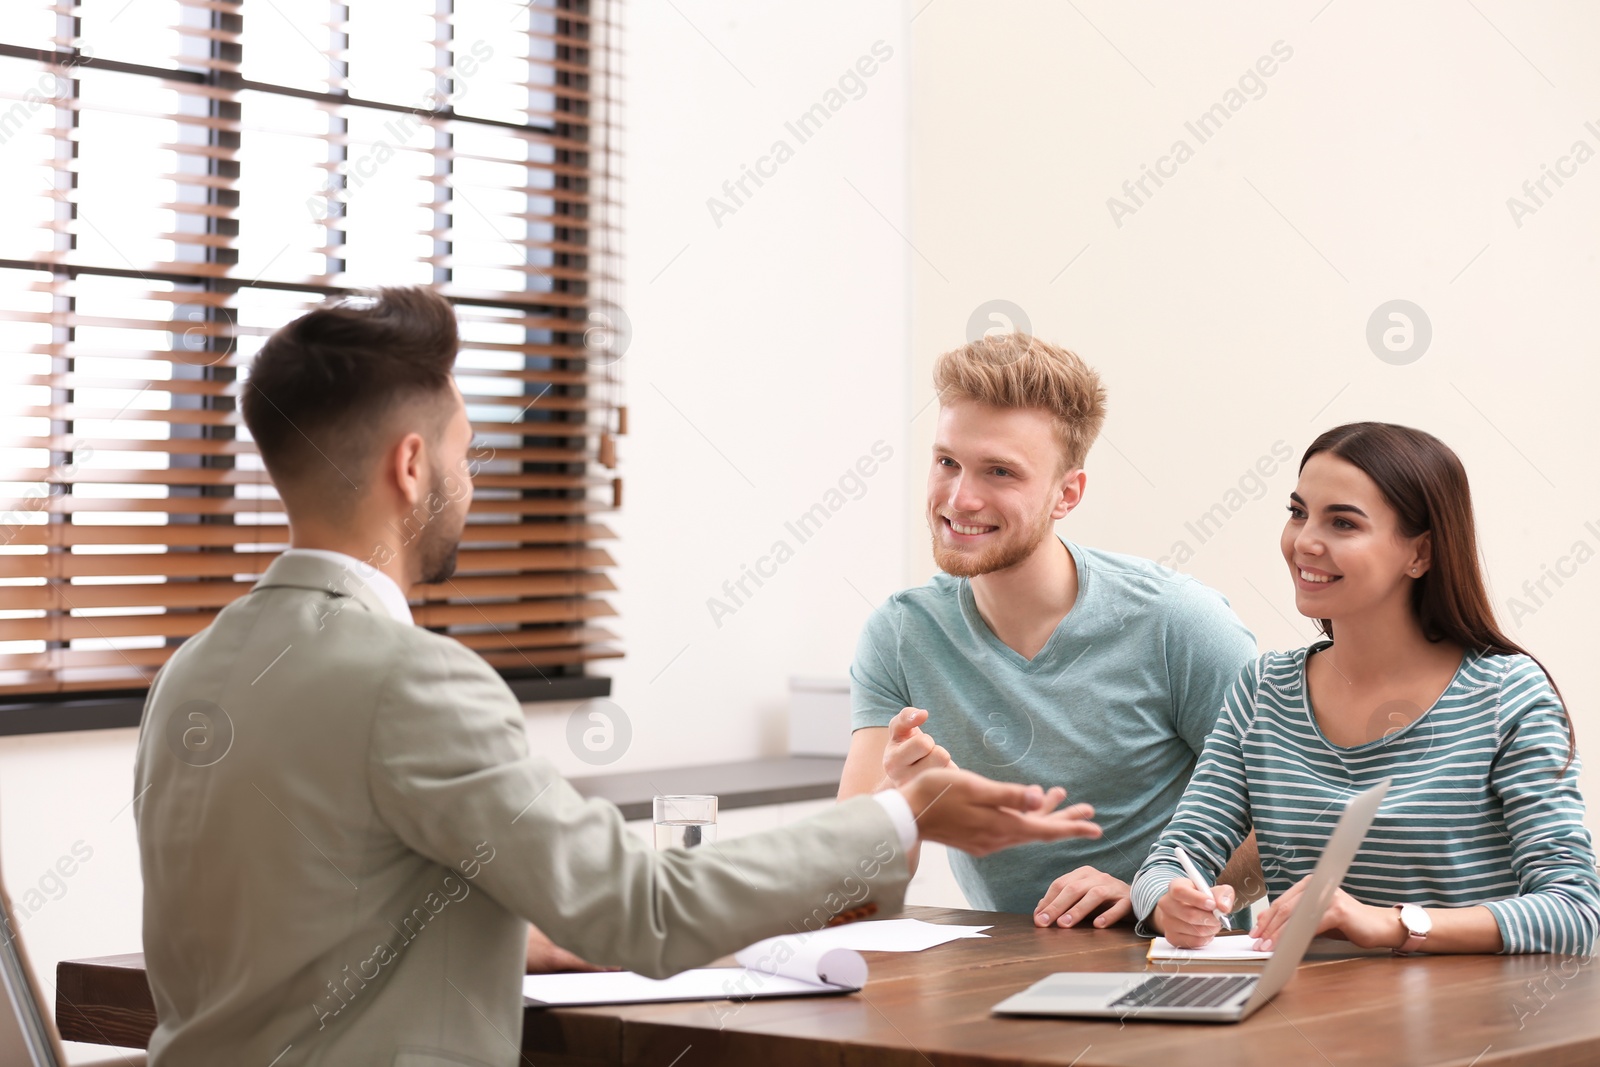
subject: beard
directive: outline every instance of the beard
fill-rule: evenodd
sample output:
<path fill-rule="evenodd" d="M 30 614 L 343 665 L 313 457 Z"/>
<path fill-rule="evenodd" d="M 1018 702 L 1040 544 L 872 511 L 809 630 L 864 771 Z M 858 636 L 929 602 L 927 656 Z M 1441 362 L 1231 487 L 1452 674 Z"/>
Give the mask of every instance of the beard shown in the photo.
<path fill-rule="evenodd" d="M 418 549 L 422 572 L 421 581 L 427 584 L 442 583 L 454 575 L 457 566 L 459 546 L 464 526 L 464 514 L 458 523 L 452 513 L 447 509 L 423 525 L 419 536 Z M 442 477 L 436 477 L 430 488 L 429 499 L 449 500 L 449 496 L 444 487 Z M 448 528 L 448 524 L 454 524 L 454 529 Z"/>
<path fill-rule="evenodd" d="M 936 510 L 930 511 L 929 519 L 933 553 L 937 567 L 946 573 L 959 578 L 970 578 L 1010 568 L 1026 560 L 1046 538 L 1053 535 L 1053 520 L 1048 509 L 1032 525 L 1018 529 L 983 548 L 960 549 L 951 547 L 940 537 L 944 519 Z"/>

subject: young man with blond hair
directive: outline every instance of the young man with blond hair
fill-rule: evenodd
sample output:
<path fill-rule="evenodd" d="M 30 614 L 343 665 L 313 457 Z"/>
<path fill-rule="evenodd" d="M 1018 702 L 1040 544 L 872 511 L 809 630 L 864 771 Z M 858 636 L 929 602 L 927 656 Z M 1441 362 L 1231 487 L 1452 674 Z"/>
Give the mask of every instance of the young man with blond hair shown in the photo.
<path fill-rule="evenodd" d="M 1177 805 L 1230 685 L 1256 654 L 1254 639 L 1217 591 L 1147 560 L 1078 545 L 1057 536 L 1053 527 L 1082 501 L 1086 482 L 1084 462 L 1105 418 L 1105 392 L 1096 373 L 1074 353 L 1025 334 L 988 336 L 940 356 L 933 375 L 941 404 L 928 481 L 926 512 L 938 574 L 927 584 L 894 594 L 867 620 L 852 668 L 853 737 L 841 784 L 841 799 L 911 780 L 928 768 L 956 765 L 999 779 L 1062 781 L 1075 799 L 1094 803 L 1104 837 L 1031 846 L 986 858 L 951 852 L 951 867 L 966 897 L 977 908 L 1034 915 L 1039 926 L 1071 926 L 1096 913 L 1095 926 L 1106 926 L 1130 915 L 1129 883 Z M 1257 864 L 1249 842 L 1222 879 L 1239 887 Z"/>

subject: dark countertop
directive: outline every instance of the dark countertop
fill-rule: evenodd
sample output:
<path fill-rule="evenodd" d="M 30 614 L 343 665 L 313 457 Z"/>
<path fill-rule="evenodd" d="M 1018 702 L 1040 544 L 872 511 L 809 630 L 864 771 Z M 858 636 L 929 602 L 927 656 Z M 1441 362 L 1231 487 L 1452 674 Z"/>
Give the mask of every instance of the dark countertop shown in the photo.
<path fill-rule="evenodd" d="M 719 811 L 836 797 L 844 762 L 842 757 L 788 756 L 746 761 L 569 778 L 581 795 L 609 799 L 621 809 L 625 820 L 652 819 L 652 796 L 680 794 L 716 794 Z"/>

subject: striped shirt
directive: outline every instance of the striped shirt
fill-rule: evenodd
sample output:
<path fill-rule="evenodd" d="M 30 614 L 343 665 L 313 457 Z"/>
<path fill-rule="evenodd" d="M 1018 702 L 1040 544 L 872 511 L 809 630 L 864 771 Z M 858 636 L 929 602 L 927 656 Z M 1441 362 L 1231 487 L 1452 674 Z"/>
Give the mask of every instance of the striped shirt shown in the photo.
<path fill-rule="evenodd" d="M 1334 745 L 1324 737 L 1306 700 L 1306 655 L 1328 646 L 1323 642 L 1295 652 L 1266 654 L 1245 669 L 1229 693 L 1176 813 L 1132 883 L 1132 902 L 1142 923 L 1181 872 L 1171 848 L 1180 844 L 1211 881 L 1254 827 L 1269 893 L 1276 897 L 1312 871 L 1345 805 L 1355 794 L 1392 775 L 1394 781 L 1342 885 L 1354 899 L 1373 906 L 1412 903 L 1429 907 L 1485 906 L 1495 916 L 1506 953 L 1553 952 L 1588 955 L 1600 930 L 1600 882 L 1577 783 L 1578 760 L 1563 774 L 1568 738 L 1565 715 L 1544 672 L 1527 656 L 1467 653 L 1446 691 L 1424 715 L 1379 739 L 1352 748 Z"/>

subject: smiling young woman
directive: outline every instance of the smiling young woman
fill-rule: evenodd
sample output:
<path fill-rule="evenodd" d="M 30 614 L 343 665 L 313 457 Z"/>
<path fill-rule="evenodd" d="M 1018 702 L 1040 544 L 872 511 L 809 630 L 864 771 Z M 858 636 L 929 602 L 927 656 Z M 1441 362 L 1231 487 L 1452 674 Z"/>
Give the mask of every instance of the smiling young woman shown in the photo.
<path fill-rule="evenodd" d="M 1313 556 L 1304 555 L 1305 566 L 1297 569 L 1298 538 L 1307 528 L 1306 500 L 1293 492 L 1282 543 L 1283 555 L 1295 573 L 1297 609 L 1314 619 L 1332 643 L 1334 614 L 1342 615 L 1350 632 L 1340 651 L 1329 644 L 1326 673 L 1335 673 L 1334 655 L 1345 660 L 1358 642 L 1368 655 L 1398 639 L 1415 655 L 1449 663 L 1451 676 L 1466 649 L 1493 655 L 1528 657 L 1539 667 L 1561 707 L 1568 737 L 1568 762 L 1576 751 L 1572 725 L 1554 680 L 1538 661 L 1499 629 L 1482 577 L 1468 479 L 1458 456 L 1435 437 L 1407 427 L 1371 422 L 1347 424 L 1322 434 L 1302 458 L 1301 479 L 1352 501 L 1375 495 L 1389 511 L 1383 538 L 1357 503 L 1329 502 L 1329 536 L 1299 546 L 1309 552 L 1323 546 L 1335 573 L 1315 569 Z M 1338 588 L 1350 567 L 1359 568 L 1370 588 Z M 1370 583 L 1386 581 L 1402 603 L 1378 596 Z M 1324 688 L 1312 677 L 1313 697 Z M 1390 652 L 1388 658 L 1399 661 L 1407 657 Z"/>
<path fill-rule="evenodd" d="M 1212 906 L 1230 907 L 1227 889 L 1199 890 L 1183 875 L 1172 850 L 1179 845 L 1212 877 L 1243 836 L 1254 830 L 1273 903 L 1250 931 L 1267 950 L 1301 900 L 1301 891 L 1344 804 L 1355 793 L 1389 776 L 1395 782 L 1345 880 L 1321 918 L 1317 932 L 1402 952 L 1589 952 L 1600 929 L 1600 880 L 1580 794 L 1572 725 L 1558 689 L 1540 663 L 1498 629 L 1481 574 L 1467 476 L 1457 456 L 1438 439 L 1418 430 L 1382 423 L 1355 423 L 1329 430 L 1304 455 L 1280 545 L 1301 614 L 1317 619 L 1325 638 L 1295 653 L 1269 653 L 1247 667 L 1231 691 L 1178 811 L 1133 883 L 1134 910 L 1179 946 L 1206 944 L 1219 930 Z"/>

